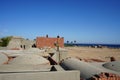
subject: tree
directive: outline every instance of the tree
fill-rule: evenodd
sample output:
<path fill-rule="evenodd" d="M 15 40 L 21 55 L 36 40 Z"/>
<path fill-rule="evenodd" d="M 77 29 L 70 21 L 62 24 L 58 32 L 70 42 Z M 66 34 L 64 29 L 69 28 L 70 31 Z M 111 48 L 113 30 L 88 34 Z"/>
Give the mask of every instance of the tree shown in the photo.
<path fill-rule="evenodd" d="M 73 44 L 73 41 L 71 41 L 71 44 Z"/>
<path fill-rule="evenodd" d="M 76 42 L 76 40 L 74 40 L 74 45 Z"/>
<path fill-rule="evenodd" d="M 0 38 L 0 46 L 2 46 L 2 40 Z"/>
<path fill-rule="evenodd" d="M 13 36 L 7 36 L 9 37 L 5 37 L 1 38 L 2 42 L 1 41 L 0 46 L 5 47 L 7 46 L 12 37 Z"/>

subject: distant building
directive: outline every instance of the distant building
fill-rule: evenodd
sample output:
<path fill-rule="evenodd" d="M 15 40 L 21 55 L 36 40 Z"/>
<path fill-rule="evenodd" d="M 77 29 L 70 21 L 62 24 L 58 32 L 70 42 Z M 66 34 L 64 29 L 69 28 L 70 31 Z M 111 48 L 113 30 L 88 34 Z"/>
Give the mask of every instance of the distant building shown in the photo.
<path fill-rule="evenodd" d="M 47 37 L 37 37 L 36 40 L 36 47 L 39 48 L 49 47 L 54 48 L 56 47 L 55 44 L 58 45 L 59 45 L 59 47 L 63 48 L 64 46 L 64 38 L 62 37 L 61 39 L 58 35 L 57 38 L 48 37 L 48 35 L 45 36 Z"/>
<path fill-rule="evenodd" d="M 27 49 L 33 47 L 35 45 L 35 41 L 30 40 L 22 38 L 23 37 L 12 37 L 12 38 L 9 43 L 7 47 L 9 49 L 17 49 L 15 48 L 20 49 Z"/>

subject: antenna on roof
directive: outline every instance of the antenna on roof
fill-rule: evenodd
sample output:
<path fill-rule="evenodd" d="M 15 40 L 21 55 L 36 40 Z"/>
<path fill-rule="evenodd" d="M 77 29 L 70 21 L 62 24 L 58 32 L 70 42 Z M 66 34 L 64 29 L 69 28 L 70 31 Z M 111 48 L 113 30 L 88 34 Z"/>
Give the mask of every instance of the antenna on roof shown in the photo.
<path fill-rule="evenodd" d="M 59 34 L 57 37 L 58 38 L 60 38 Z"/>
<path fill-rule="evenodd" d="M 48 38 L 48 34 L 47 33 L 46 38 Z"/>

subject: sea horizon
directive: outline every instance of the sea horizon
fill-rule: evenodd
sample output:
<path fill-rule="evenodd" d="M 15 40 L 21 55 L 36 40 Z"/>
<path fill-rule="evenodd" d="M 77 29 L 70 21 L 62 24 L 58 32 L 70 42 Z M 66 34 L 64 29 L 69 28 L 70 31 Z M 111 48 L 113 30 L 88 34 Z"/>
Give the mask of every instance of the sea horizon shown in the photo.
<path fill-rule="evenodd" d="M 120 44 L 115 44 L 109 43 L 111 44 L 105 43 L 65 43 L 63 44 L 70 46 L 68 45 L 74 46 L 78 46 L 87 47 L 91 46 L 92 47 L 99 46 L 111 48 L 120 48 Z"/>

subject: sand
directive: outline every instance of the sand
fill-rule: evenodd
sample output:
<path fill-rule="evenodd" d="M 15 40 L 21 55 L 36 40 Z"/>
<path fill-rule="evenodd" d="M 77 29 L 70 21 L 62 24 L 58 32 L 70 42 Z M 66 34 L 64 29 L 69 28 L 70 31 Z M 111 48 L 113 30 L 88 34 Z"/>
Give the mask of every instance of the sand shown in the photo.
<path fill-rule="evenodd" d="M 120 60 L 120 49 L 116 49 L 106 48 L 98 48 L 84 47 L 66 47 L 64 48 L 68 50 L 68 57 L 78 57 L 84 59 L 84 58 L 87 59 L 92 59 L 90 58 L 94 59 L 98 59 L 106 61 L 110 61 L 110 57 L 114 57 L 116 60 Z"/>

